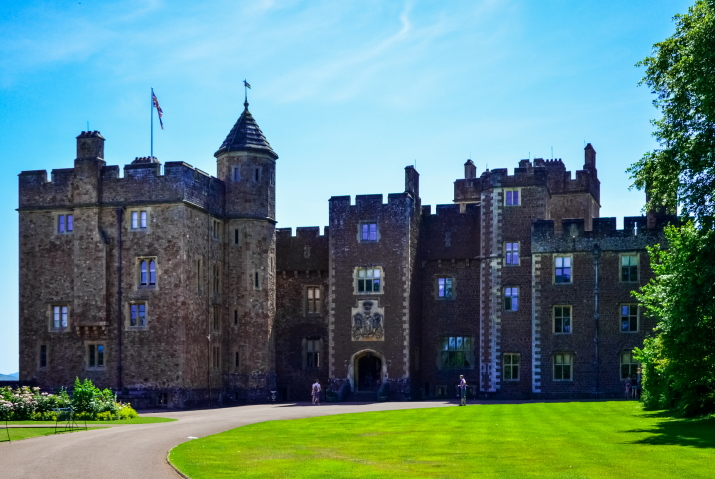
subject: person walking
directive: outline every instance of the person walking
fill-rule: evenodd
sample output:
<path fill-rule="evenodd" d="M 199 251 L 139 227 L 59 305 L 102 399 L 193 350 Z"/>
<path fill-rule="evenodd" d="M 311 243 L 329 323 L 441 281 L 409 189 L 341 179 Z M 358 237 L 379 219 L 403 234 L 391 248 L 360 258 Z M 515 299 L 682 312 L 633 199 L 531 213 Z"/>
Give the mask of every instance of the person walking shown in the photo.
<path fill-rule="evenodd" d="M 459 406 L 466 406 L 466 391 L 467 385 L 466 380 L 465 380 L 463 375 L 460 375 L 460 381 L 458 386 L 460 390 L 460 402 Z"/>
<path fill-rule="evenodd" d="M 312 404 L 317 405 L 315 404 L 320 405 L 320 397 L 321 387 L 318 379 L 316 379 L 314 384 L 312 386 L 311 392 L 312 400 Z"/>

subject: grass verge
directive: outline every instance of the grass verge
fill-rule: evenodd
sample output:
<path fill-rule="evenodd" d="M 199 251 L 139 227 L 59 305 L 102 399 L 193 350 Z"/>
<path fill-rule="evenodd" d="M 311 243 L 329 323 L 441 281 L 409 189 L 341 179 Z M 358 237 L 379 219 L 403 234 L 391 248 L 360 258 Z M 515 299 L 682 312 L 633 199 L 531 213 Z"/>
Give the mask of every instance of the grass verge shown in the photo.
<path fill-rule="evenodd" d="M 8 428 L 10 438 L 13 442 L 16 441 L 33 437 L 52 435 L 56 434 L 54 426 L 45 428 L 31 427 Z M 6 430 L 0 428 L 0 443 L 5 442 L 10 442 Z M 70 431 L 58 431 L 57 434 L 61 434 L 70 433 Z M 84 429 L 72 431 L 73 432 L 85 431 Z M 100 428 L 88 428 L 88 430 L 97 429 L 102 429 Z"/>
<path fill-rule="evenodd" d="M 259 423 L 181 444 L 170 452 L 169 459 L 182 472 L 192 478 L 276 478 L 280 477 L 329 478 L 537 478 L 713 478 L 712 464 L 715 459 L 715 417 L 692 420 L 675 419 L 664 413 L 643 412 L 638 403 L 623 401 L 607 402 L 537 403 L 406 410 L 339 415 L 297 420 Z"/>
<path fill-rule="evenodd" d="M 127 424 L 145 424 L 169 422 L 177 421 L 177 419 L 161 417 L 139 417 L 137 418 L 120 420 L 106 421 L 86 421 L 87 425 L 102 425 Z M 55 421 L 35 421 L 29 420 L 27 421 L 8 421 L 7 425 L 52 425 L 54 429 Z M 77 422 L 84 426 L 84 420 L 78 420 Z M 4 422 L 0 422 L 0 427 L 4 426 Z"/>

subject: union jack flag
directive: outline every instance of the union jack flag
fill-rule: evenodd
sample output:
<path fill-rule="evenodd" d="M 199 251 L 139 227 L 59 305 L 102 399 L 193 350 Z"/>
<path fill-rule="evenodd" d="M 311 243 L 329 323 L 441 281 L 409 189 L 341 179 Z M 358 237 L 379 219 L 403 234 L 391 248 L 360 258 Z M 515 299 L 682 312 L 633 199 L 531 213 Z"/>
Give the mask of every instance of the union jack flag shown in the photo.
<path fill-rule="evenodd" d="M 163 112 L 160 106 L 156 96 L 154 92 L 152 87 L 152 99 L 153 105 L 156 109 L 158 113 L 159 120 L 161 128 L 164 129 L 162 120 Z"/>

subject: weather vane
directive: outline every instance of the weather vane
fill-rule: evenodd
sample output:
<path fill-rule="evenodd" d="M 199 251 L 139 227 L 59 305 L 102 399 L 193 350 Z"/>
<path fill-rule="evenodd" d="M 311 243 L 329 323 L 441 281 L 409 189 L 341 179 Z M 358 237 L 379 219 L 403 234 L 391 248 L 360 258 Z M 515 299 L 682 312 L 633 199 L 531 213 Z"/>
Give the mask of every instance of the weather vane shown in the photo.
<path fill-rule="evenodd" d="M 247 109 L 248 104 L 247 99 L 247 89 L 251 89 L 251 85 L 244 79 L 243 81 L 244 85 L 244 89 L 245 97 L 244 105 Z"/>

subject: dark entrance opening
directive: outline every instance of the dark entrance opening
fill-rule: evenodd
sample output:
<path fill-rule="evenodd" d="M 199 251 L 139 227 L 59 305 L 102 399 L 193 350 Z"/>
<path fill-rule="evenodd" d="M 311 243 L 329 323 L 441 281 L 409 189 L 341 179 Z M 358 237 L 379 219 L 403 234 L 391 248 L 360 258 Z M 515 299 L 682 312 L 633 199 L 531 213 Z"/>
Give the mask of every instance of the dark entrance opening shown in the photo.
<path fill-rule="evenodd" d="M 381 383 L 382 363 L 380 358 L 372 353 L 368 352 L 357 360 L 357 391 L 376 391 L 379 387 Z"/>

